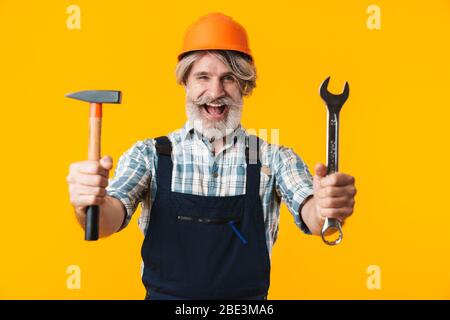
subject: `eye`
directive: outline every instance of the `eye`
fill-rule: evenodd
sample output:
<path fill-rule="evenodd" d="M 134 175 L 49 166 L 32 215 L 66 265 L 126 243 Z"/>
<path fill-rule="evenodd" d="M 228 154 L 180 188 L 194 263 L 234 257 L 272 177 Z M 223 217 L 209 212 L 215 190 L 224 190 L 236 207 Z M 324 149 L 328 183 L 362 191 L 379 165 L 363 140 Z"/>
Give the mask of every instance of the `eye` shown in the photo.
<path fill-rule="evenodd" d="M 230 75 L 228 75 L 222 78 L 224 79 L 222 80 L 230 82 L 234 82 L 235 80 L 234 76 Z"/>
<path fill-rule="evenodd" d="M 206 76 L 200 76 L 196 78 L 199 80 L 206 80 L 209 78 Z"/>

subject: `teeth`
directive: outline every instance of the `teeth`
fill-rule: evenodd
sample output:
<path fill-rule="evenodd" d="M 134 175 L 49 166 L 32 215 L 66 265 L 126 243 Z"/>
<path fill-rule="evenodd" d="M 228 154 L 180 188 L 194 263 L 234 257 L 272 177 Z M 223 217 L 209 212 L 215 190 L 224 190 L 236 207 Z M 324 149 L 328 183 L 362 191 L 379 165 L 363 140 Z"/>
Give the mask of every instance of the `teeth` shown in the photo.
<path fill-rule="evenodd" d="M 224 105 L 222 104 L 207 104 L 208 106 L 215 107 L 220 107 Z"/>

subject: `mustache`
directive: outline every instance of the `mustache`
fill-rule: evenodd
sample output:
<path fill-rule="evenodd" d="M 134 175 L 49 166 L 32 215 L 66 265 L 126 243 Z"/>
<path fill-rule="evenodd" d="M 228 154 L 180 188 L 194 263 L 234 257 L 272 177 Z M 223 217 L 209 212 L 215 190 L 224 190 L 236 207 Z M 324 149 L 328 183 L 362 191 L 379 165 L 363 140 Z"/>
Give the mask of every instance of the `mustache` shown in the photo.
<path fill-rule="evenodd" d="M 223 97 L 216 99 L 206 96 L 202 96 L 198 98 L 193 100 L 192 102 L 198 106 L 206 104 L 220 104 L 230 106 L 239 106 L 239 104 L 229 97 Z"/>

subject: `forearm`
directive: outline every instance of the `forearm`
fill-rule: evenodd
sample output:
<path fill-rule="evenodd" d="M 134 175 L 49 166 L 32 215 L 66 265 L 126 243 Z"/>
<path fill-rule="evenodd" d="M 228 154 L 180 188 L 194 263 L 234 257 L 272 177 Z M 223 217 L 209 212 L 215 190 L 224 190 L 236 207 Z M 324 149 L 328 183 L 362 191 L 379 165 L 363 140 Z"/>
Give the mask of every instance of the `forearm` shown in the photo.
<path fill-rule="evenodd" d="M 322 227 L 324 222 L 318 216 L 315 202 L 316 200 L 314 196 L 310 198 L 306 201 L 306 202 L 301 209 L 301 210 L 300 214 L 304 222 L 312 233 L 312 234 L 316 235 L 320 235 Z"/>
<path fill-rule="evenodd" d="M 111 235 L 118 231 L 123 222 L 126 212 L 124 207 L 122 203 L 117 199 L 106 195 L 104 204 L 100 205 L 99 237 L 106 237 Z M 85 227 L 85 213 L 75 211 L 76 217 L 79 223 L 84 230 Z"/>

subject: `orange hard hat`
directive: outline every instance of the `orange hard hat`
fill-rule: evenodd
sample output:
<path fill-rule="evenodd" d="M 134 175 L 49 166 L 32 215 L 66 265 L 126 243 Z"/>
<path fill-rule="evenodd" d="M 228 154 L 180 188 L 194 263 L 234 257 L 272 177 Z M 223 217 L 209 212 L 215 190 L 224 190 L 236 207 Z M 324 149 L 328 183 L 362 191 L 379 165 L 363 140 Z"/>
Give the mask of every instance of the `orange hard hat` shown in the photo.
<path fill-rule="evenodd" d="M 253 59 L 249 46 L 246 30 L 238 23 L 232 19 L 232 18 L 221 13 L 211 13 L 201 17 L 191 25 L 188 28 L 185 34 L 182 49 L 178 56 L 178 60 L 180 60 L 184 54 L 192 51 L 203 50 L 231 50 L 243 53 Z"/>

